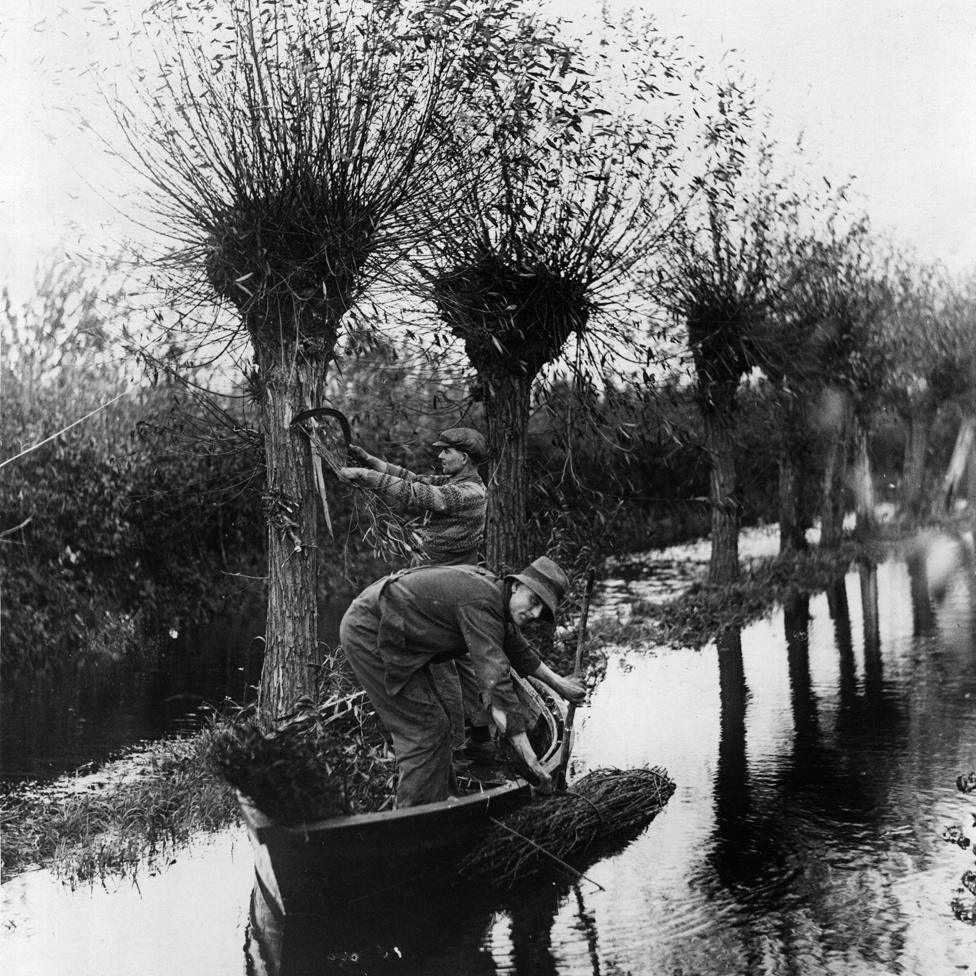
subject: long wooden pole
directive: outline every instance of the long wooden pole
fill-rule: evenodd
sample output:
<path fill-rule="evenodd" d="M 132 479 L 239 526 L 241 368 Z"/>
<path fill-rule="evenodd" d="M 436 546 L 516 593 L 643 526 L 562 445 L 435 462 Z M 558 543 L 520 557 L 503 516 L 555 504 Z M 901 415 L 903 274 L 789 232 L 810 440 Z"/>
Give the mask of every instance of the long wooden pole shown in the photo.
<path fill-rule="evenodd" d="M 581 671 L 583 649 L 584 649 L 590 600 L 594 586 L 595 572 L 591 568 L 587 577 L 582 601 L 573 674 L 573 678 L 579 678 Z M 575 703 L 571 702 L 568 707 L 563 733 L 563 737 L 559 764 L 557 772 L 557 788 L 565 788 L 567 770 L 572 748 L 573 729 L 576 707 Z"/>

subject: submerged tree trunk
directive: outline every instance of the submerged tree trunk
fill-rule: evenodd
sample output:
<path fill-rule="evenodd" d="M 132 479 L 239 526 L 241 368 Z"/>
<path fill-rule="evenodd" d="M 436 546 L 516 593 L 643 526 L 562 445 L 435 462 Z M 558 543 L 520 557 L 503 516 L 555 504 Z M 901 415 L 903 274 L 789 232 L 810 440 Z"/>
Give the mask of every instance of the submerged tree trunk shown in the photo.
<path fill-rule="evenodd" d="M 529 560 L 526 498 L 527 494 L 526 447 L 532 377 L 525 374 L 496 372 L 486 386 L 487 439 L 491 458 L 490 463 L 486 528 L 486 563 L 493 571 L 501 573 L 521 570 Z"/>
<path fill-rule="evenodd" d="M 319 561 L 319 498 L 315 488 L 308 442 L 302 433 L 289 427 L 294 416 L 313 404 L 321 403 L 325 371 L 284 361 L 261 365 L 264 387 L 263 418 L 267 472 L 264 506 L 268 529 L 268 600 L 265 636 L 266 641 L 258 704 L 271 715 L 282 715 L 298 698 L 314 694 L 313 664 L 317 661 L 317 592 Z"/>

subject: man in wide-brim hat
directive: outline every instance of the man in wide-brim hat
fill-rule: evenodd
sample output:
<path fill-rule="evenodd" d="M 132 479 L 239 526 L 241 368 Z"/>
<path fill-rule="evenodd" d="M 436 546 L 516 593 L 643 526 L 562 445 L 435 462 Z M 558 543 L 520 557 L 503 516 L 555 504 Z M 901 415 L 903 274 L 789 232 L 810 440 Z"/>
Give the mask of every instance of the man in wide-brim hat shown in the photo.
<path fill-rule="evenodd" d="M 538 760 L 529 742 L 510 670 L 539 679 L 568 701 L 581 702 L 586 692 L 579 682 L 560 676 L 542 662 L 521 634 L 521 627 L 543 616 L 553 617 L 569 585 L 566 575 L 553 560 L 541 556 L 519 573 L 501 578 L 479 567 L 420 566 L 397 572 L 370 585 L 354 600 L 341 622 L 340 637 L 345 655 L 392 736 L 399 769 L 397 807 L 406 807 L 447 799 L 453 782 L 451 712 L 430 669 L 433 663 L 468 655 L 476 676 L 480 696 L 501 735 L 505 736 L 544 792 L 552 789 L 551 777 Z"/>

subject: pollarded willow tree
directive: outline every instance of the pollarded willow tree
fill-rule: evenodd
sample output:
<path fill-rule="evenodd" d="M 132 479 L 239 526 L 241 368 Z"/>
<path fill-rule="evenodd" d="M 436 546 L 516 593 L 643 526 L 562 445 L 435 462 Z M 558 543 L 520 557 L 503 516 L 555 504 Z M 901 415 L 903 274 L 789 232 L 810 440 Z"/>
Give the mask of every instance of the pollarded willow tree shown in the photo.
<path fill-rule="evenodd" d="M 919 518 L 936 499 L 931 496 L 930 443 L 932 429 L 940 412 L 950 404 L 971 395 L 973 343 L 971 303 L 963 300 L 942 268 L 916 262 L 902 255 L 892 275 L 894 294 L 893 308 L 885 323 L 885 336 L 892 354 L 892 376 L 887 392 L 889 402 L 905 425 L 905 444 L 902 477 L 902 507 L 909 516 Z"/>
<path fill-rule="evenodd" d="M 438 205 L 450 207 L 450 194 L 466 192 L 461 179 L 445 180 L 452 167 L 444 133 L 452 132 L 451 153 L 458 151 L 452 119 L 472 82 L 466 38 L 486 36 L 482 14 L 459 12 L 451 6 L 392 0 L 330 2 L 231 0 L 204 3 L 176 0 L 153 6 L 150 32 L 158 63 L 142 98 L 118 113 L 135 165 L 150 187 L 153 221 L 173 244 L 161 263 L 184 310 L 215 300 L 232 313 L 232 331 L 246 335 L 255 357 L 251 385 L 260 406 L 266 461 L 265 511 L 268 529 L 268 604 L 260 703 L 273 714 L 314 689 L 311 670 L 317 651 L 318 504 L 308 444 L 290 425 L 297 413 L 320 402 L 345 315 L 370 286 L 389 277 L 418 240 L 427 240 L 442 217 L 431 204 L 430 187 L 439 186 Z M 205 338 L 214 338 L 214 321 L 204 319 Z"/>
<path fill-rule="evenodd" d="M 822 548 L 836 547 L 841 541 L 847 496 L 854 494 L 860 532 L 870 531 L 874 509 L 868 445 L 871 421 L 889 372 L 888 355 L 879 324 L 891 305 L 887 276 L 865 218 L 843 215 L 841 193 L 815 231 L 788 234 L 782 246 L 781 269 L 765 369 L 777 389 L 780 408 L 780 549 L 802 548 L 804 530 L 812 524 L 814 505 L 819 505 Z"/>
<path fill-rule="evenodd" d="M 944 364 L 950 375 L 940 378 L 944 388 L 954 387 L 955 393 L 953 399 L 959 413 L 955 443 L 948 465 L 932 503 L 932 513 L 938 516 L 951 511 L 955 501 L 962 499 L 969 505 L 976 503 L 976 280 L 971 275 L 949 282 L 940 318 L 955 340 L 957 352 L 954 362 Z M 968 474 L 967 485 L 963 483 L 964 476 Z"/>
<path fill-rule="evenodd" d="M 634 31 L 614 85 L 597 83 L 611 75 L 606 53 L 591 54 L 562 40 L 557 28 L 525 15 L 499 54 L 499 63 L 477 108 L 482 137 L 474 162 L 482 178 L 452 222 L 445 222 L 432 242 L 434 270 L 426 288 L 447 328 L 460 340 L 477 375 L 476 397 L 483 400 L 491 460 L 486 537 L 487 564 L 500 572 L 523 564 L 528 559 L 526 442 L 534 386 L 548 368 L 561 361 L 577 372 L 598 373 L 612 355 L 628 347 L 628 284 L 633 270 L 661 245 L 675 214 L 670 190 L 677 153 L 677 122 L 662 105 L 668 100 L 661 86 L 676 82 L 680 61 L 666 42 L 653 32 Z M 606 97 L 613 91 L 628 90 L 631 104 Z"/>
<path fill-rule="evenodd" d="M 768 322 L 767 354 L 763 369 L 770 382 L 776 402 L 779 482 L 779 523 L 781 552 L 805 548 L 805 531 L 814 524 L 818 503 L 829 496 L 827 535 L 833 537 L 833 524 L 842 516 L 840 483 L 854 419 L 851 383 L 846 378 L 854 351 L 858 306 L 862 298 L 867 227 L 865 221 L 844 221 L 841 207 L 845 194 L 842 189 L 835 200 L 824 203 L 831 211 L 823 216 L 819 230 L 788 228 L 777 257 L 775 299 Z"/>
<path fill-rule="evenodd" d="M 707 579 L 714 586 L 735 581 L 739 571 L 738 548 L 740 509 L 737 489 L 736 456 L 737 391 L 744 376 L 764 363 L 763 337 L 771 299 L 772 265 L 777 236 L 794 203 L 783 184 L 770 179 L 771 153 L 767 146 L 750 147 L 753 105 L 743 90 L 732 82 L 717 88 L 717 111 L 707 120 L 704 133 L 706 169 L 695 178 L 696 201 L 674 234 L 665 263 L 652 285 L 654 295 L 683 324 L 694 367 L 694 395 L 703 424 L 703 445 L 709 461 L 709 500 L 711 508 L 711 553 Z"/>

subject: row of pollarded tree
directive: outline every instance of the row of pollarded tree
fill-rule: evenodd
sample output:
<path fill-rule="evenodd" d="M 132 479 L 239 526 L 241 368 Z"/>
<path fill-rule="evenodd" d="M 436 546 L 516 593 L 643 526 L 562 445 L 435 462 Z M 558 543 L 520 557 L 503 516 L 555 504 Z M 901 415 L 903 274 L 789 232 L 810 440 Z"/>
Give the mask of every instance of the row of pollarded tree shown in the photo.
<path fill-rule="evenodd" d="M 630 360 L 656 358 L 654 312 L 671 312 L 690 347 L 712 471 L 713 582 L 731 579 L 738 567 L 733 428 L 737 385 L 752 369 L 766 369 L 790 412 L 860 340 L 856 329 L 874 314 L 874 298 L 860 290 L 856 227 L 839 236 L 823 216 L 841 197 L 812 199 L 770 178 L 767 151 L 755 152 L 751 104 L 735 84 L 711 84 L 707 71 L 645 24 L 608 25 L 593 43 L 575 41 L 520 0 L 395 0 L 326 2 L 229 0 L 203 5 L 184 0 L 156 8 L 161 19 L 146 36 L 159 68 L 153 83 L 117 109 L 132 159 L 148 185 L 156 219 L 172 243 L 158 266 L 172 272 L 184 330 L 199 320 L 201 340 L 213 340 L 214 319 L 192 313 L 215 302 L 229 312 L 254 353 L 252 385 L 261 407 L 266 458 L 269 585 L 262 704 L 276 712 L 311 690 L 316 644 L 319 513 L 307 446 L 289 426 L 294 415 L 322 402 L 347 318 L 367 296 L 426 303 L 432 324 L 462 343 L 478 382 L 495 467 L 489 493 L 487 559 L 501 571 L 525 562 L 525 444 L 533 384 L 562 361 L 579 377 L 605 376 Z M 799 231 L 808 215 L 827 232 Z M 790 457 L 785 450 L 783 485 L 790 485 Z"/>
<path fill-rule="evenodd" d="M 869 532 L 874 526 L 875 510 L 870 445 L 874 425 L 885 412 L 900 417 L 906 430 L 902 499 L 904 511 L 915 518 L 926 509 L 943 513 L 958 493 L 967 467 L 971 468 L 976 397 L 976 308 L 972 283 L 954 281 L 939 268 L 922 265 L 871 238 L 866 220 L 851 220 L 840 207 L 844 194 L 821 203 L 816 228 L 802 229 L 811 207 L 791 190 L 765 182 L 733 201 L 719 196 L 736 184 L 732 180 L 703 195 L 708 234 L 679 242 L 674 289 L 667 293 L 683 317 L 695 369 L 694 387 L 711 464 L 712 552 L 708 580 L 719 585 L 737 577 L 736 394 L 746 377 L 762 380 L 777 404 L 771 431 L 778 449 L 780 546 L 783 551 L 804 548 L 807 530 L 819 519 L 821 547 L 834 547 L 840 542 L 848 498 L 853 497 L 857 532 Z M 928 435 L 939 412 L 950 406 L 961 416 L 956 446 L 939 490 L 928 490 Z"/>

